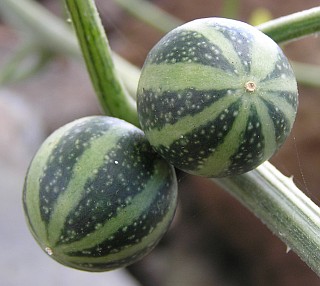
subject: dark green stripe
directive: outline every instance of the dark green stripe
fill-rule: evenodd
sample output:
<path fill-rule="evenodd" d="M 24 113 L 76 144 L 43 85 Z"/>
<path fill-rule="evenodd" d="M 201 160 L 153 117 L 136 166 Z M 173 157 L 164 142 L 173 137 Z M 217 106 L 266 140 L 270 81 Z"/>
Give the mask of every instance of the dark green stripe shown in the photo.
<path fill-rule="evenodd" d="M 270 73 L 263 79 L 261 79 L 261 83 L 262 82 L 278 78 L 280 78 L 283 76 L 285 76 L 292 79 L 292 81 L 295 81 L 295 76 L 293 71 L 286 57 L 280 49 L 278 49 L 278 60 L 275 62 L 274 69 L 270 71 Z"/>
<path fill-rule="evenodd" d="M 82 122 L 71 127 L 61 139 L 57 142 L 56 146 L 48 159 L 47 164 L 44 170 L 43 175 L 40 179 L 39 190 L 39 195 L 41 207 L 40 210 L 42 219 L 47 223 L 49 222 L 51 213 L 52 213 L 56 199 L 65 191 L 73 174 L 73 167 L 81 156 L 90 146 L 90 142 L 102 136 L 112 125 L 108 124 L 100 119 L 92 119 L 89 124 L 85 121 L 85 128 Z"/>
<path fill-rule="evenodd" d="M 263 136 L 262 128 L 263 120 L 260 118 L 255 106 L 251 104 L 250 108 L 250 112 L 247 123 L 246 129 L 244 130 L 243 139 L 239 146 L 238 150 L 236 151 L 234 156 L 231 156 L 230 161 L 232 162 L 228 170 L 224 175 L 236 174 L 240 174 L 244 172 L 248 171 L 257 166 L 264 156 L 264 140 L 269 140 Z"/>
<path fill-rule="evenodd" d="M 175 162 L 177 168 L 188 170 L 196 170 L 201 162 L 213 153 L 218 146 L 224 142 L 224 139 L 232 127 L 241 106 L 241 99 L 228 106 L 227 108 L 212 120 L 208 120 L 206 124 L 193 129 L 189 134 L 185 134 L 175 141 L 168 147 L 162 145 L 157 147 L 157 151 L 165 157 L 170 162 Z"/>
<path fill-rule="evenodd" d="M 269 90 L 271 91 L 267 91 L 267 93 L 276 95 L 279 98 L 281 98 L 285 100 L 289 105 L 293 107 L 294 110 L 297 110 L 298 104 L 298 100 L 297 93 L 293 92 L 285 91 L 273 91 Z M 271 106 L 272 104 L 276 106 L 278 105 L 274 103 L 272 103 L 272 100 L 269 95 L 269 97 L 262 98 L 266 101 L 270 102 Z"/>
<path fill-rule="evenodd" d="M 149 90 L 144 90 L 139 102 L 139 115 L 141 119 L 142 127 L 147 129 L 152 128 L 160 129 L 167 124 L 174 124 L 184 116 L 191 116 L 195 115 L 226 95 L 234 90 L 197 90 L 193 88 L 186 88 L 188 89 L 173 92 L 165 91 L 161 93 L 161 102 L 157 97 L 157 91 Z"/>
<path fill-rule="evenodd" d="M 105 241 L 101 242 L 93 247 L 79 251 L 73 252 L 72 251 L 67 253 L 68 256 L 87 257 L 98 257 L 105 256 L 112 253 L 113 254 L 121 251 L 132 245 L 139 243 L 150 234 L 164 218 L 166 214 L 172 206 L 172 185 L 168 185 L 167 181 L 171 181 L 169 177 L 164 179 L 162 184 L 158 188 L 157 190 L 149 190 L 156 193 L 157 193 L 153 201 L 148 208 L 143 211 L 139 217 L 128 225 L 119 226 L 118 231 L 113 234 L 112 237 L 106 237 Z M 143 209 L 143 207 L 139 205 L 135 207 Z M 163 229 L 163 233 L 167 230 Z M 157 242 L 153 242 L 154 245 Z"/>
<path fill-rule="evenodd" d="M 185 62 L 192 62 L 215 67 L 215 68 L 219 68 L 227 72 L 234 73 L 234 66 L 223 56 L 221 48 L 217 45 L 209 40 L 200 33 L 195 31 L 184 30 L 180 29 L 172 33 L 167 34 L 155 47 L 148 55 L 147 62 L 154 64 Z"/>
<path fill-rule="evenodd" d="M 275 140 L 278 146 L 282 145 L 286 139 L 290 131 L 292 126 L 292 122 L 288 119 L 286 117 L 284 113 L 278 108 L 271 103 L 265 100 L 263 100 L 264 103 L 267 107 L 268 112 L 270 117 L 273 122 L 275 131 Z"/>
<path fill-rule="evenodd" d="M 234 49 L 238 55 L 241 62 L 246 73 L 249 74 L 250 72 L 252 58 L 251 51 L 251 47 L 254 43 L 254 38 L 245 28 L 238 26 L 231 26 L 219 25 L 218 23 L 214 23 L 213 22 L 212 27 L 219 30 L 219 31 L 223 33 L 224 37 L 225 37 L 231 42 Z"/>
<path fill-rule="evenodd" d="M 81 263 L 77 263 L 73 262 L 72 267 L 76 267 L 76 268 L 84 270 L 97 272 L 101 271 L 105 271 L 107 270 L 109 271 L 115 269 L 122 268 L 138 260 L 147 254 L 153 247 L 154 246 L 150 246 L 140 250 L 140 251 L 129 257 L 116 259 L 106 262 L 99 262 Z"/>
<path fill-rule="evenodd" d="M 122 137 L 118 142 L 117 146 L 108 151 L 108 154 L 101 154 L 101 156 L 107 156 L 103 164 L 97 171 L 95 177 L 89 179 L 82 190 L 83 196 L 79 203 L 70 213 L 66 219 L 65 224 L 59 244 L 69 243 L 80 240 L 88 234 L 94 231 L 108 220 L 108 218 L 115 217 L 119 208 L 124 209 L 130 202 L 134 196 L 143 191 L 143 187 L 152 174 L 154 163 L 158 158 L 150 146 L 146 141 L 142 134 L 135 133 L 129 134 Z M 139 162 L 139 168 L 133 167 Z"/>

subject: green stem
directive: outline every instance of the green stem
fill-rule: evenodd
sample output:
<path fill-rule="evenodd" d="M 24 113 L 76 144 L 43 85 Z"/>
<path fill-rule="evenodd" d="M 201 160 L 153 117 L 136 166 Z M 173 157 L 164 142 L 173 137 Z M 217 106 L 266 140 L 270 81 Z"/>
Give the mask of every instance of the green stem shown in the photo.
<path fill-rule="evenodd" d="M 125 120 L 135 125 L 139 126 L 135 100 L 134 101 L 129 95 L 117 75 L 113 62 L 111 52 L 107 38 L 95 5 L 93 0 L 66 0 L 66 2 L 79 42 L 90 76 L 101 106 L 106 113 Z"/>
<path fill-rule="evenodd" d="M 320 275 L 320 208 L 315 204 L 295 186 L 292 179 L 284 176 L 274 167 L 270 163 L 266 162 L 254 170 L 243 175 L 226 178 L 216 179 L 214 181 L 221 186 L 240 201 L 267 225 L 271 231 L 277 235 L 287 246 L 289 251 L 291 249 L 298 254 L 303 261 L 305 261 L 314 272 Z"/>
<path fill-rule="evenodd" d="M 320 32 L 320 6 L 300 12 L 296 13 L 273 20 L 267 22 L 256 27 L 259 29 L 270 37 L 276 42 L 280 44 L 286 43 L 306 36 L 312 34 Z"/>

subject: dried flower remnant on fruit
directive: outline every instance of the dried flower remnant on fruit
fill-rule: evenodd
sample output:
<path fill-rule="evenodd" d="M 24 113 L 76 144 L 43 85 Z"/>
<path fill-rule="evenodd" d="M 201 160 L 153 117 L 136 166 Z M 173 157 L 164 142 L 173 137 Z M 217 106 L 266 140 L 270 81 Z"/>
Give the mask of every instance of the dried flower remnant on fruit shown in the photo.
<path fill-rule="evenodd" d="M 255 83 L 253 81 L 249 81 L 245 83 L 245 88 L 247 92 L 253 92 L 255 91 L 257 87 Z"/>
<path fill-rule="evenodd" d="M 51 248 L 49 247 L 45 247 L 45 251 L 49 256 L 53 255 L 53 252 Z"/>

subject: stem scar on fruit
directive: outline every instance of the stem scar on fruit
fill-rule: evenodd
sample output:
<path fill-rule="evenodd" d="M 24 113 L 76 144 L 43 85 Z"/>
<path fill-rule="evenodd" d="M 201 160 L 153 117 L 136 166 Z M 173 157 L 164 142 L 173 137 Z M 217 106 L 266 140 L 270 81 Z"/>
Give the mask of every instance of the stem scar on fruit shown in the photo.
<path fill-rule="evenodd" d="M 253 92 L 255 91 L 257 87 L 255 83 L 253 81 L 249 81 L 245 83 L 245 88 L 247 92 Z"/>

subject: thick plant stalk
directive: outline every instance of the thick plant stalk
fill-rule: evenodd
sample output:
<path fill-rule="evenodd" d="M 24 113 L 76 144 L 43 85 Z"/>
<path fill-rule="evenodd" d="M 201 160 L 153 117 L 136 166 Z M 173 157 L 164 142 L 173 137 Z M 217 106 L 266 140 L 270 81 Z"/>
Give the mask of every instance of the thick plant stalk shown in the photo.
<path fill-rule="evenodd" d="M 287 250 L 291 249 L 299 255 L 301 259 L 307 263 L 312 270 L 320 276 L 320 208 L 315 204 L 302 192 L 295 186 L 292 179 L 284 176 L 273 166 L 268 161 L 254 170 L 245 174 L 226 178 L 214 179 L 214 182 L 221 186 L 241 202 L 267 225 L 270 230 L 275 234 L 287 245 Z"/>

